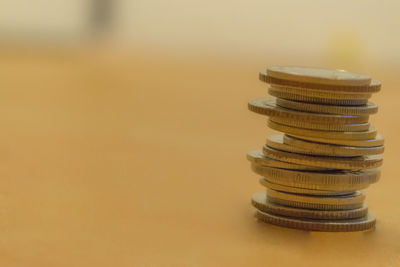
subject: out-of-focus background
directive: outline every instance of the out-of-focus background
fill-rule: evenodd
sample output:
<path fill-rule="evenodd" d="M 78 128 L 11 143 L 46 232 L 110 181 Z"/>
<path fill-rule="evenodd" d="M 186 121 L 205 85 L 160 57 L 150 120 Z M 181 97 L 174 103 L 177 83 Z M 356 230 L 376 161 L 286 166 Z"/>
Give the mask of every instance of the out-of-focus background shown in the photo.
<path fill-rule="evenodd" d="M 400 221 L 398 192 L 400 172 L 398 166 L 400 123 L 398 116 L 400 72 L 400 1 L 310 1 L 265 1 L 255 0 L 229 1 L 149 0 L 145 1 L 111 0 L 1 0 L 0 5 L 0 260 L 1 266 L 262 266 L 268 265 L 381 266 L 400 266 Z M 246 108 L 248 99 L 266 95 L 266 85 L 258 81 L 258 71 L 269 65 L 285 64 L 341 68 L 369 74 L 383 83 L 382 91 L 371 99 L 379 105 L 379 114 L 372 116 L 372 122 L 385 137 L 386 147 L 382 180 L 367 190 L 367 203 L 378 219 L 375 231 L 364 233 L 310 233 L 263 224 L 254 220 L 249 202 L 252 193 L 263 190 L 245 158 L 246 151 L 261 146 L 272 130 L 267 129 L 265 118 L 249 113 Z"/>

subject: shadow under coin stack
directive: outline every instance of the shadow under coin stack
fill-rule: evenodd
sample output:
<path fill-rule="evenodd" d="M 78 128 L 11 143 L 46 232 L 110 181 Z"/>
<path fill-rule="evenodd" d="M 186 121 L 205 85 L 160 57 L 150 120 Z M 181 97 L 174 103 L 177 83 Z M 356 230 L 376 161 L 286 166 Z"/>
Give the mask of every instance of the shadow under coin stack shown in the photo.
<path fill-rule="evenodd" d="M 259 150 L 250 151 L 247 156 L 253 171 L 261 176 L 260 183 L 266 187 L 266 191 L 253 194 L 252 203 L 257 210 L 256 217 L 261 220 L 276 225 L 312 231 L 359 231 L 371 229 L 375 226 L 375 217 L 368 213 L 367 205 L 364 203 L 365 195 L 361 190 L 378 181 L 380 176 L 379 168 L 382 164 L 383 138 L 369 122 L 369 115 L 376 113 L 378 109 L 376 105 L 368 101 L 372 94 L 380 90 L 381 84 L 366 75 L 339 70 L 302 67 L 271 67 L 260 73 L 260 80 L 271 85 L 267 91 L 276 98 L 259 98 L 251 100 L 248 105 L 250 110 L 269 117 L 268 127 L 284 133 L 268 137 L 265 145 Z"/>

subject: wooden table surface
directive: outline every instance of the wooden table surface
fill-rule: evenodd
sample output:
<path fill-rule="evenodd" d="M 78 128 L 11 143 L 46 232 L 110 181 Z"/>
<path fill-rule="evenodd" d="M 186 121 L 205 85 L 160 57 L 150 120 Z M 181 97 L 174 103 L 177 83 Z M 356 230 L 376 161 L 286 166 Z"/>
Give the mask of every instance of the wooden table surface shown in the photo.
<path fill-rule="evenodd" d="M 0 174 L 1 199 L 0 204 L 0 266 L 274 266 L 400 266 L 400 223 L 399 202 L 400 170 L 398 156 L 400 150 L 399 87 L 398 70 L 377 68 L 375 78 L 383 80 L 383 90 L 372 99 L 379 105 L 379 114 L 372 116 L 372 122 L 385 137 L 386 147 L 381 181 L 367 189 L 367 202 L 371 211 L 378 217 L 375 231 L 356 233 L 317 233 L 287 229 L 258 222 L 254 219 L 250 199 L 252 193 L 263 190 L 245 157 L 247 151 L 261 146 L 273 131 L 266 128 L 266 118 L 247 111 L 247 100 L 266 95 L 266 86 L 258 81 L 258 71 L 265 66 L 258 63 L 196 57 L 192 59 L 137 53 L 115 57 L 108 53 L 58 52 L 24 54 L 18 51 L 1 52 L 0 71 L 1 96 L 0 101 Z"/>

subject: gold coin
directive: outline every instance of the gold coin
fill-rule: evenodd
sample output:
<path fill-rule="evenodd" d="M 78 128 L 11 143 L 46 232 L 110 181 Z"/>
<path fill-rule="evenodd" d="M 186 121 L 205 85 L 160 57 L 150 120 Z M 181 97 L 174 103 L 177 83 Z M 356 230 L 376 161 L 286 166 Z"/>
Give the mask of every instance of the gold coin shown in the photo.
<path fill-rule="evenodd" d="M 377 182 L 380 177 L 380 169 L 371 169 L 359 171 L 312 171 L 290 170 L 266 166 L 262 166 L 258 164 L 252 163 L 251 165 L 252 171 L 268 179 L 269 181 L 283 185 L 295 187 L 319 190 L 349 191 L 353 191 L 366 188 L 369 184 Z"/>
<path fill-rule="evenodd" d="M 264 156 L 261 149 L 257 150 L 248 151 L 247 158 L 249 161 L 258 165 L 267 166 L 271 167 L 288 169 L 299 170 L 308 170 L 312 171 L 319 170 L 323 171 L 328 169 L 323 168 L 308 166 L 289 163 L 275 160 Z"/>
<path fill-rule="evenodd" d="M 368 212 L 368 208 L 366 204 L 363 204 L 361 208 L 356 209 L 344 210 L 327 210 L 329 211 L 321 210 L 314 210 L 297 208 L 293 208 L 279 205 L 269 202 L 266 196 L 266 192 L 258 192 L 253 194 L 251 203 L 254 207 L 260 211 L 265 212 L 271 214 L 292 217 L 300 218 L 317 219 L 330 220 L 349 219 L 358 218 L 366 216 Z"/>
<path fill-rule="evenodd" d="M 294 218 L 274 215 L 264 212 L 257 210 L 255 216 L 260 220 L 272 224 L 279 226 L 291 228 L 308 231 L 314 231 L 337 232 L 344 232 L 363 231 L 371 229 L 375 227 L 376 219 L 372 214 L 368 214 L 367 216 L 355 219 L 343 220 L 318 220 Z"/>
<path fill-rule="evenodd" d="M 352 132 L 356 132 L 367 131 L 371 128 L 369 123 L 355 124 L 346 124 L 324 123 L 316 123 L 305 121 L 291 119 L 276 117 L 271 117 L 270 120 L 276 123 L 277 123 L 293 127 L 314 130 L 331 131 Z"/>
<path fill-rule="evenodd" d="M 269 87 L 279 91 L 289 93 L 311 97 L 315 97 L 333 99 L 368 99 L 372 96 L 371 95 L 370 93 L 363 93 L 343 92 L 331 91 L 310 89 L 308 88 L 296 87 L 277 85 L 272 85 Z"/>
<path fill-rule="evenodd" d="M 298 94 L 285 92 L 270 87 L 268 90 L 269 94 L 278 98 L 286 99 L 303 102 L 320 104 L 335 105 L 341 105 L 352 106 L 365 105 L 368 103 L 368 99 L 372 96 L 370 95 L 364 99 L 331 99 L 324 97 L 312 97 L 305 95 Z"/>
<path fill-rule="evenodd" d="M 248 106 L 249 110 L 253 111 L 253 112 L 273 117 L 289 118 L 311 122 L 330 123 L 339 123 L 346 124 L 355 123 L 353 124 L 362 123 L 367 123 L 370 116 L 353 116 L 341 115 L 321 114 L 302 112 L 287 109 L 283 108 L 277 106 L 274 98 L 257 98 L 249 101 Z"/>
<path fill-rule="evenodd" d="M 370 85 L 371 79 L 368 75 L 341 70 L 333 69 L 320 68 L 299 66 L 272 66 L 267 68 L 267 75 L 274 78 L 298 82 L 321 84 L 340 86 L 357 86 Z"/>
<path fill-rule="evenodd" d="M 331 139 L 348 140 L 368 140 L 374 138 L 377 134 L 376 129 L 371 125 L 368 131 L 358 132 L 348 132 L 330 131 L 316 130 L 294 127 L 274 122 L 270 118 L 268 121 L 268 126 L 273 129 L 290 135 L 311 137 L 313 138 L 328 139 L 333 140 Z"/>
<path fill-rule="evenodd" d="M 287 136 L 293 136 L 296 138 L 313 142 L 316 142 L 325 144 L 329 144 L 345 146 L 358 147 L 365 147 L 363 148 L 374 147 L 383 146 L 384 144 L 384 139 L 382 135 L 381 134 L 377 134 L 374 139 L 362 140 L 354 140 L 336 139 L 332 139 L 316 137 L 304 136 L 296 134 L 291 134 L 287 133 L 290 134 Z"/>
<path fill-rule="evenodd" d="M 369 115 L 377 113 L 378 109 L 377 105 L 369 101 L 366 105 L 356 106 L 343 106 L 333 105 L 313 104 L 296 101 L 286 100 L 288 99 L 277 98 L 276 102 L 278 106 L 285 108 L 306 112 L 322 113 L 327 114 L 354 115 L 352 116 L 361 115 Z"/>
<path fill-rule="evenodd" d="M 281 205 L 299 208 L 313 209 L 322 210 L 339 210 L 356 209 L 362 207 L 363 203 L 365 199 L 365 194 L 360 191 L 356 191 L 352 194 L 348 195 L 334 196 L 322 196 L 304 195 L 296 194 L 273 190 L 268 188 L 267 191 L 267 197 L 270 202 Z"/>
<path fill-rule="evenodd" d="M 333 196 L 344 195 L 348 195 L 354 193 L 354 191 L 337 191 L 319 190 L 303 188 L 284 185 L 283 185 L 269 181 L 266 177 L 261 177 L 259 180 L 260 184 L 266 187 L 274 190 L 298 194 L 319 195 L 329 195 Z"/>
<path fill-rule="evenodd" d="M 295 153 L 287 152 L 279 150 L 269 147 L 266 144 L 263 148 L 263 154 L 267 157 L 277 160 L 290 163 L 331 169 L 355 170 L 376 168 L 382 165 L 383 160 L 381 155 L 377 155 L 354 157 L 337 157 L 317 156 L 313 156 Z"/>
<path fill-rule="evenodd" d="M 279 135 L 282 137 L 274 137 L 277 138 L 282 138 L 284 143 L 288 145 L 289 150 L 286 151 L 305 154 L 316 155 L 328 156 L 347 157 L 359 156 L 374 155 L 382 154 L 384 151 L 384 146 L 368 147 L 359 147 L 345 146 L 329 144 L 318 143 L 304 140 L 287 135 Z M 273 146 L 276 144 L 269 144 L 267 139 L 267 144 L 272 147 L 280 150 L 284 150 L 283 147 Z M 277 145 L 281 144 L 279 142 Z"/>

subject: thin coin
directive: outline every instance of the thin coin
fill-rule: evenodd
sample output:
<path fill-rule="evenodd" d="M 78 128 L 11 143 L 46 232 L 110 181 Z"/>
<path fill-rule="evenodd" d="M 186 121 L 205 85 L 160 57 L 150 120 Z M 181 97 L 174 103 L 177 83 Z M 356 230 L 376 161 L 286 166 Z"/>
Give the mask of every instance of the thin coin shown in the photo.
<path fill-rule="evenodd" d="M 287 217 L 274 215 L 258 210 L 255 214 L 256 218 L 262 221 L 279 226 L 291 228 L 308 231 L 340 232 L 344 232 L 363 231 L 372 229 L 375 227 L 376 219 L 372 214 L 368 214 L 367 216 L 356 219 L 342 220 L 321 220 L 303 219 Z"/>
<path fill-rule="evenodd" d="M 285 99 L 277 98 L 276 102 L 278 106 L 286 108 L 305 112 L 309 112 L 329 114 L 352 115 L 354 116 L 359 115 L 369 115 L 377 113 L 378 109 L 377 105 L 369 101 L 366 105 L 356 106 L 348 106 L 330 105 L 314 104 L 306 103 L 298 101 L 294 101 Z"/>
<path fill-rule="evenodd" d="M 274 96 L 278 98 L 287 99 L 295 101 L 310 103 L 319 104 L 336 105 L 357 106 L 361 105 L 365 105 L 368 103 L 368 99 L 372 96 L 370 95 L 364 99 L 332 99 L 324 97 L 312 97 L 305 95 L 290 93 L 278 90 L 271 87 L 268 89 L 268 93 L 272 96 Z"/>
<path fill-rule="evenodd" d="M 293 127 L 314 130 L 330 131 L 351 132 L 357 132 L 368 131 L 370 128 L 370 123 L 354 124 L 346 124 L 324 123 L 316 123 L 305 121 L 276 117 L 271 117 L 270 120 L 276 123 L 277 123 Z"/>
<path fill-rule="evenodd" d="M 330 131 L 316 130 L 294 127 L 274 122 L 270 118 L 268 121 L 268 126 L 273 129 L 290 135 L 299 136 L 303 136 L 315 138 L 321 138 L 333 140 L 337 139 L 342 140 L 367 140 L 375 138 L 377 134 L 376 129 L 371 125 L 368 131 L 356 132 L 348 132 Z"/>
<path fill-rule="evenodd" d="M 249 101 L 248 106 L 249 110 L 264 115 L 275 117 L 288 118 L 300 120 L 319 123 L 337 123 L 348 124 L 367 123 L 370 116 L 353 116 L 341 115 L 321 114 L 302 112 L 292 110 L 283 108 L 277 106 L 275 98 L 257 98 Z"/>
<path fill-rule="evenodd" d="M 261 149 L 257 149 L 259 150 L 253 150 L 248 152 L 247 157 L 248 160 L 253 163 L 258 165 L 279 168 L 287 169 L 300 170 L 307 170 L 314 171 L 318 170 L 323 171 L 328 169 L 323 168 L 308 166 L 289 163 L 275 160 L 264 156 Z"/>
<path fill-rule="evenodd" d="M 334 196 L 321 196 L 305 195 L 289 193 L 275 190 L 267 188 L 267 197 L 270 202 L 281 205 L 299 208 L 313 209 L 322 210 L 341 210 L 354 209 L 362 207 L 363 202 L 365 199 L 365 194 L 360 191 L 356 191 L 352 194 L 348 195 Z"/>
<path fill-rule="evenodd" d="M 354 140 L 336 139 L 332 139 L 316 137 L 304 136 L 296 134 L 291 134 L 287 133 L 290 134 L 287 136 L 293 136 L 299 139 L 326 144 L 341 145 L 341 146 L 362 147 L 366 148 L 373 147 L 379 147 L 384 145 L 384 139 L 382 135 L 381 134 L 377 134 L 374 138 L 366 140 Z"/>
<path fill-rule="evenodd" d="M 252 171 L 268 179 L 269 181 L 283 185 L 317 190 L 352 191 L 367 188 L 369 184 L 377 182 L 380 177 L 380 169 L 371 169 L 359 171 L 310 171 L 290 170 L 260 165 L 252 163 L 251 165 Z"/>
<path fill-rule="evenodd" d="M 319 195 L 329 195 L 333 196 L 344 195 L 348 195 L 354 193 L 354 191 L 337 191 L 319 190 L 303 188 L 290 186 L 283 185 L 269 181 L 266 177 L 261 177 L 259 180 L 260 184 L 266 187 L 274 190 L 298 194 Z"/>
<path fill-rule="evenodd" d="M 265 192 L 258 192 L 253 194 L 251 202 L 254 207 L 260 211 L 265 212 L 271 214 L 292 217 L 301 218 L 316 219 L 331 220 L 348 219 L 359 218 L 367 215 L 368 211 L 368 208 L 366 204 L 363 204 L 361 208 L 346 210 L 331 211 L 317 210 L 294 208 L 278 205 L 268 201 L 267 197 Z"/>
<path fill-rule="evenodd" d="M 355 170 L 376 168 L 382 165 L 383 160 L 381 155 L 377 155 L 354 157 L 338 157 L 318 156 L 314 156 L 295 153 L 287 152 L 279 150 L 269 147 L 266 144 L 263 148 L 263 153 L 266 157 L 281 161 L 296 164 L 331 169 Z"/>
<path fill-rule="evenodd" d="M 267 75 L 274 78 L 299 82 L 322 84 L 341 86 L 357 86 L 370 85 L 371 79 L 368 75 L 341 70 L 333 69 L 311 67 L 297 66 L 272 66 L 267 68 Z"/>
<path fill-rule="evenodd" d="M 359 147 L 345 146 L 330 144 L 326 144 L 308 141 L 297 138 L 287 135 L 280 135 L 280 137 L 274 137 L 277 138 L 282 138 L 284 143 L 288 145 L 288 147 L 274 147 L 273 139 L 269 145 L 267 140 L 267 144 L 272 147 L 277 149 L 284 150 L 283 148 L 290 148 L 286 151 L 305 154 L 327 156 L 348 157 L 374 155 L 382 154 L 384 151 L 384 146 L 368 147 Z M 279 146 L 280 142 L 275 145 Z"/>
<path fill-rule="evenodd" d="M 282 92 L 291 93 L 299 95 L 302 95 L 310 97 L 315 97 L 333 99 L 367 99 L 371 97 L 371 93 L 365 93 L 343 92 L 330 91 L 322 90 L 324 91 L 312 89 L 299 87 L 284 86 L 280 85 L 274 85 L 276 84 L 269 86 L 271 87 Z"/>

